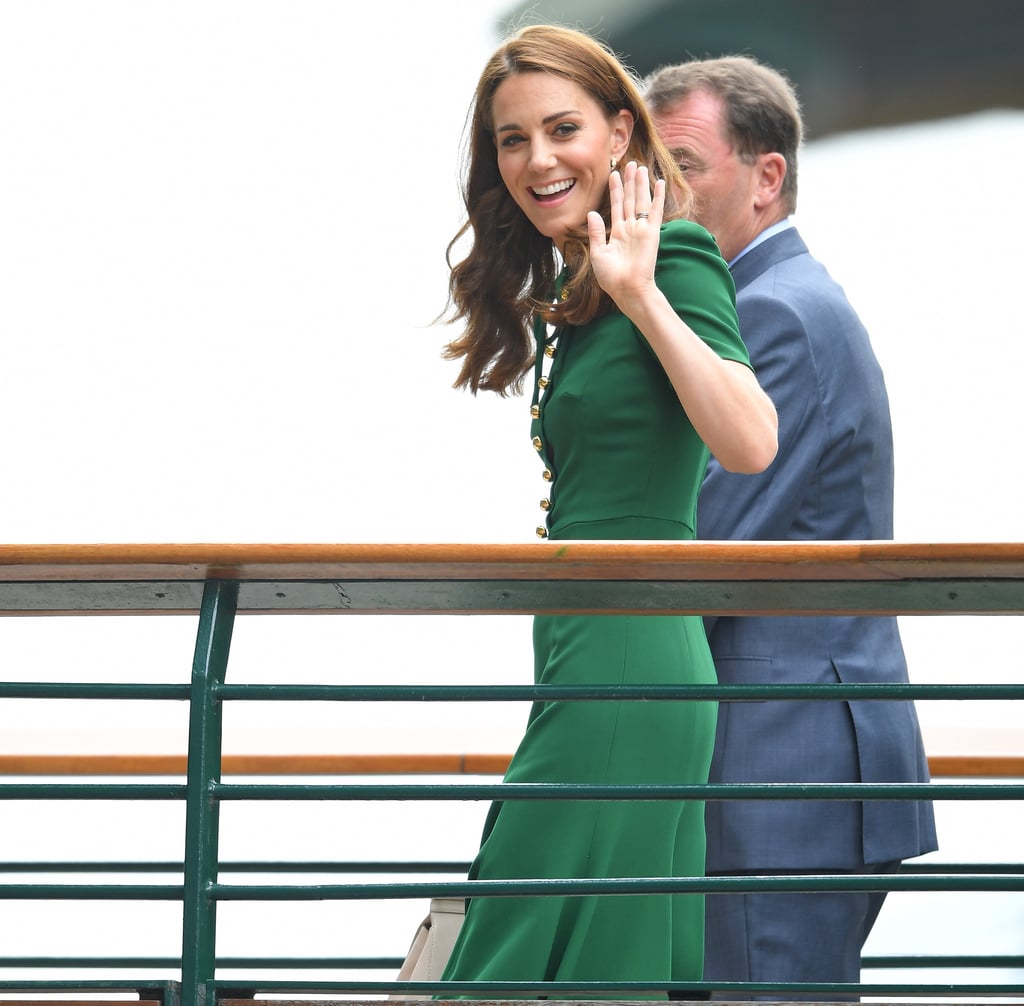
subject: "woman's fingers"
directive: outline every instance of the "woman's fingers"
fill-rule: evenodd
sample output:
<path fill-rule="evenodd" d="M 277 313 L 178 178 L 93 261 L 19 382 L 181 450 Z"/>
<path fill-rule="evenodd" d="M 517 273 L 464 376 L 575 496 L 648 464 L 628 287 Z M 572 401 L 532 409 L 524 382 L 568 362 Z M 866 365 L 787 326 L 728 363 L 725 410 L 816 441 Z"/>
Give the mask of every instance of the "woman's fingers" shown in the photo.
<path fill-rule="evenodd" d="M 609 180 L 610 219 L 613 230 L 617 221 L 623 219 L 624 181 L 619 171 L 612 171 Z"/>
<path fill-rule="evenodd" d="M 639 166 L 633 161 L 629 161 L 625 166 L 620 177 L 618 172 L 613 173 L 609 185 L 612 226 L 619 220 L 626 224 L 655 217 L 659 225 L 664 211 L 664 181 L 659 179 L 656 183 L 652 194 L 649 171 L 646 166 Z"/>
<path fill-rule="evenodd" d="M 626 221 L 634 219 L 636 211 L 637 166 L 635 161 L 629 161 L 624 168 L 622 178 L 623 195 L 621 220 Z"/>
<path fill-rule="evenodd" d="M 649 208 L 649 222 L 654 225 L 660 227 L 663 219 L 665 200 L 666 184 L 663 179 L 658 179 L 655 183 L 653 196 L 650 201 Z"/>

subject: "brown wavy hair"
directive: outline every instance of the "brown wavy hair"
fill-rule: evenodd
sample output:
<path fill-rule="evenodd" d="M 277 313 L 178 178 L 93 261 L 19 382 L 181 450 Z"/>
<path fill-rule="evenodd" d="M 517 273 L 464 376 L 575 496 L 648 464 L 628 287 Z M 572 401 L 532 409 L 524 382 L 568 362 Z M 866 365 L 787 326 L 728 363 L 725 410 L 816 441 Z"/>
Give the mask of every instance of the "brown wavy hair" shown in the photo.
<path fill-rule="evenodd" d="M 552 323 L 582 325 L 611 310 L 614 305 L 598 284 L 592 270 L 585 219 L 569 236 L 563 248 L 569 277 L 558 305 L 552 305 L 557 267 L 554 244 L 536 229 L 510 195 L 499 173 L 492 105 L 497 86 L 513 75 L 529 72 L 551 73 L 569 80 L 591 95 L 610 118 L 625 108 L 635 119 L 630 142 L 620 163 L 632 160 L 648 167 L 652 179 L 666 179 L 665 220 L 692 216 L 692 193 L 658 134 L 642 96 L 638 81 L 607 46 L 581 31 L 553 25 L 529 25 L 514 32 L 493 54 L 481 74 L 467 121 L 466 160 L 461 190 L 468 218 L 447 247 L 446 258 L 450 269 L 448 306 L 442 316 L 449 322 L 466 321 L 465 332 L 445 346 L 444 358 L 463 361 L 454 387 L 497 392 L 503 396 L 520 393 L 534 356 L 532 321 L 539 310 Z M 468 234 L 473 241 L 467 255 L 453 266 L 453 248 Z M 609 200 L 607 190 L 599 210 L 609 228 Z"/>

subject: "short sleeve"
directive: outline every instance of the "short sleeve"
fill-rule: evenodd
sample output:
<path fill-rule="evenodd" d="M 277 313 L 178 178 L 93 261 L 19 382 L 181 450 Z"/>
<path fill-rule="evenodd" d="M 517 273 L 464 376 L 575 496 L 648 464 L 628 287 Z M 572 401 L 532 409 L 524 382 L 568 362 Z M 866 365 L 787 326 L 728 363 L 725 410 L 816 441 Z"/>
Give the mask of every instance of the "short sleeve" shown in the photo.
<path fill-rule="evenodd" d="M 663 225 L 655 276 L 656 283 L 688 326 L 722 358 L 750 365 L 749 353 L 740 335 L 736 307 L 735 284 L 712 234 L 698 224 L 685 220 L 675 220 Z"/>

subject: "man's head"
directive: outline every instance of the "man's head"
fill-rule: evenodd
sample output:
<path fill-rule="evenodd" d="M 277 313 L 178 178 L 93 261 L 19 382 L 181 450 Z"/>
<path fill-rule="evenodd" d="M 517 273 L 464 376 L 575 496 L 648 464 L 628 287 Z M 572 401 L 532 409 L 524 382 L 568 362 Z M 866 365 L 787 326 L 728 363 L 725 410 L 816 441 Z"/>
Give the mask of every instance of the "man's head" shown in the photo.
<path fill-rule="evenodd" d="M 791 85 L 781 74 L 749 57 L 736 56 L 687 62 L 659 70 L 646 81 L 645 98 L 661 136 L 681 167 L 696 196 L 696 218 L 716 236 L 725 259 L 730 260 L 763 230 L 795 211 L 797 199 L 797 158 L 802 136 L 802 123 L 798 99 Z"/>

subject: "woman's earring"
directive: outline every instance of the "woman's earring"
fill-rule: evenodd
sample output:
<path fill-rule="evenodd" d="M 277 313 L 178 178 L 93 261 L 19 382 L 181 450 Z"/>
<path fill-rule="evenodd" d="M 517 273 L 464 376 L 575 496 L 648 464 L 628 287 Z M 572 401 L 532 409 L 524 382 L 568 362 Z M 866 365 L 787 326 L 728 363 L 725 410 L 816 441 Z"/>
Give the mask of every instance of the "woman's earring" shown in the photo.
<path fill-rule="evenodd" d="M 610 163 L 610 170 L 615 172 L 618 162 L 616 157 L 612 157 Z"/>

